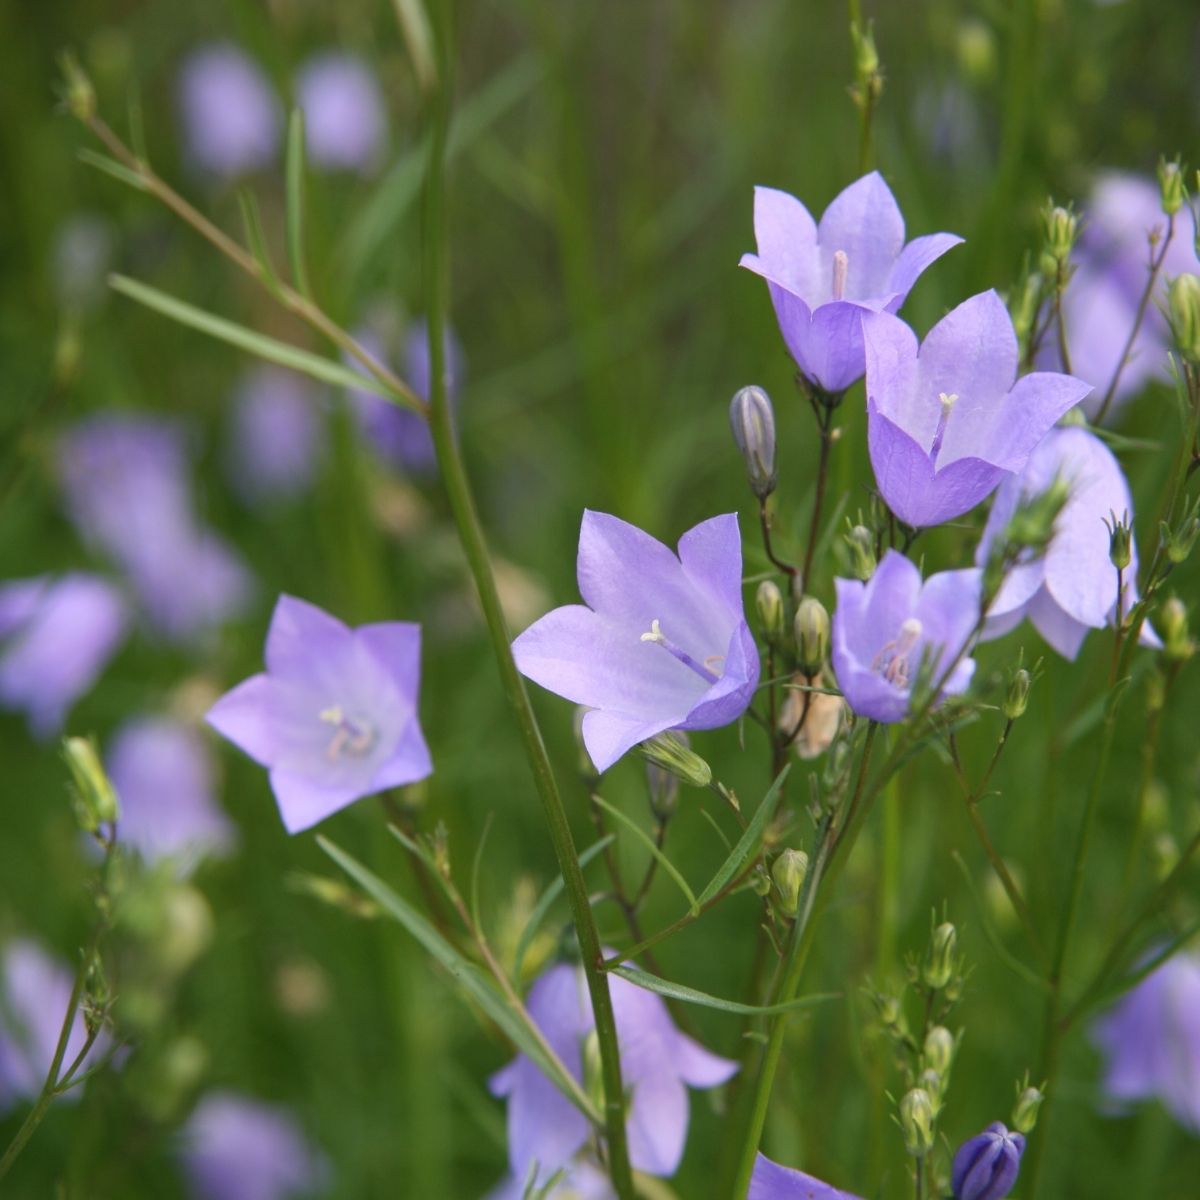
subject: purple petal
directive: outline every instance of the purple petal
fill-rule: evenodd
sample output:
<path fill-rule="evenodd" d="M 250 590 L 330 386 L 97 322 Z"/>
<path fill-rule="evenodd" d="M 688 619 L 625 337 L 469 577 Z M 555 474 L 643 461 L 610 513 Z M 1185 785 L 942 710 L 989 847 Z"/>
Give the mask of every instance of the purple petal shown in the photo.
<path fill-rule="evenodd" d="M 206 714 L 205 720 L 220 734 L 262 765 L 270 765 L 278 748 L 270 713 L 275 703 L 275 687 L 267 675 L 261 673 L 245 680 L 218 699 Z"/>
<path fill-rule="evenodd" d="M 963 238 L 947 233 L 935 233 L 915 238 L 907 244 L 894 264 L 889 278 L 887 290 L 895 295 L 889 306 L 889 311 L 894 311 L 900 307 L 918 278 L 929 266 L 948 251 L 963 242 Z"/>
<path fill-rule="evenodd" d="M 428 777 L 433 769 L 430 753 L 418 721 L 410 721 L 391 755 L 381 766 L 371 781 L 369 792 L 376 792 L 389 788 L 407 785 Z"/>
<path fill-rule="evenodd" d="M 839 250 L 847 255 L 846 296 L 852 299 L 881 297 L 887 293 L 892 268 L 904 245 L 904 221 L 891 190 L 878 172 L 872 172 L 848 186 L 830 203 L 819 221 L 818 232 L 822 262 L 822 273 L 832 277 L 832 257 Z"/>
<path fill-rule="evenodd" d="M 723 660 L 723 673 L 718 681 L 709 688 L 700 701 L 690 710 L 680 728 L 698 730 L 721 727 L 736 720 L 751 703 L 759 678 L 761 663 L 756 644 L 744 620 L 733 633 Z"/>
<path fill-rule="evenodd" d="M 868 396 L 880 413 L 904 430 L 927 454 L 932 446 L 938 421 L 939 406 L 928 402 L 930 398 L 922 393 L 919 384 L 918 360 L 919 346 L 916 336 L 905 322 L 889 313 L 868 313 L 862 315 L 862 328 Z"/>
<path fill-rule="evenodd" d="M 780 328 L 789 351 L 803 374 L 831 393 L 841 393 L 862 377 L 864 370 L 864 354 L 862 328 L 863 306 L 847 301 L 825 303 L 813 310 L 802 301 L 772 283 L 770 291 Z"/>
<path fill-rule="evenodd" d="M 1043 586 L 1030 602 L 1026 611 L 1030 620 L 1039 633 L 1054 650 L 1068 660 L 1075 660 L 1089 630 L 1088 626 L 1077 621 L 1062 610 L 1047 589 Z"/>
<path fill-rule="evenodd" d="M 920 387 L 934 401 L 940 393 L 957 394 L 959 401 L 946 433 L 969 412 L 988 410 L 988 406 L 1009 392 L 1016 378 L 1019 352 L 1016 336 L 1006 306 L 993 289 L 967 299 L 940 320 L 928 333 L 920 348 Z"/>
<path fill-rule="evenodd" d="M 678 554 L 684 573 L 697 588 L 711 593 L 716 601 L 734 612 L 742 611 L 742 548 L 737 514 L 724 514 L 702 522 L 683 534 L 678 543 Z"/>
<path fill-rule="evenodd" d="M 678 1077 L 665 1070 L 639 1078 L 634 1086 L 627 1124 L 630 1156 L 634 1169 L 656 1176 L 671 1176 L 678 1168 L 683 1154 L 689 1119 L 689 1101 L 685 1085 Z"/>
<path fill-rule="evenodd" d="M 618 714 L 596 709 L 585 713 L 582 724 L 582 734 L 586 750 L 598 772 L 603 773 L 634 746 L 665 730 L 676 727 L 678 722 L 672 719 L 647 720 L 623 717 Z"/>
<path fill-rule="evenodd" d="M 394 621 L 363 625 L 353 631 L 353 637 L 366 647 L 385 672 L 394 678 L 407 698 L 415 704 L 419 690 L 421 649 L 421 631 L 420 624 Z"/>
<path fill-rule="evenodd" d="M 703 1089 L 719 1086 L 733 1077 L 741 1067 L 739 1062 L 716 1055 L 685 1034 L 676 1032 L 672 1059 L 682 1080 L 690 1086 Z"/>
<path fill-rule="evenodd" d="M 274 609 L 268 632 L 264 656 L 268 672 L 275 677 L 308 676 L 314 669 L 314 660 L 322 656 L 332 656 L 346 653 L 352 639 L 351 631 L 343 623 L 316 606 L 287 594 L 281 594 Z"/>
<path fill-rule="evenodd" d="M 798 199 L 783 191 L 759 186 L 754 191 L 754 226 L 758 253 L 743 255 L 740 264 L 800 296 L 812 296 L 817 294 L 822 285 L 817 247 L 817 227 L 807 209 Z"/>
<path fill-rule="evenodd" d="M 270 770 L 270 781 L 284 825 L 288 833 L 293 834 L 304 831 L 369 793 L 369 787 L 359 786 L 353 781 L 327 783 L 290 770 L 275 767 Z"/>
<path fill-rule="evenodd" d="M 339 52 L 326 52 L 314 56 L 304 64 L 297 82 L 297 102 L 304 112 L 307 149 L 311 162 L 320 168 L 370 173 L 377 167 L 386 136 L 385 106 L 377 81 L 365 63 L 352 55 Z"/>
<path fill-rule="evenodd" d="M 759 1153 L 756 1160 L 748 1194 L 747 1200 L 859 1200 L 853 1196 L 800 1171 L 781 1166 Z"/>

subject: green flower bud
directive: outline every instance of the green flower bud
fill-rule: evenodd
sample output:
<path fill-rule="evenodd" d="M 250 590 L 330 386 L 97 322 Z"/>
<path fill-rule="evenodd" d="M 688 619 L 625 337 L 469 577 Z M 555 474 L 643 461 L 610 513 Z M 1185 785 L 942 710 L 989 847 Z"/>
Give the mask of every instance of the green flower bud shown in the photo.
<path fill-rule="evenodd" d="M 812 677 L 821 670 L 828 652 L 830 632 L 830 617 L 824 605 L 814 597 L 805 596 L 798 605 L 793 624 L 795 640 L 798 653 L 798 665 L 807 676 Z"/>
<path fill-rule="evenodd" d="M 604 1112 L 606 1102 L 603 1079 L 603 1071 L 598 1036 L 594 1028 L 587 1035 L 583 1044 L 583 1064 L 584 1090 L 600 1112 Z"/>
<path fill-rule="evenodd" d="M 1019 1092 L 1012 1114 L 1010 1123 L 1013 1130 L 1027 1136 L 1035 1127 L 1039 1110 L 1044 1098 L 1042 1091 L 1032 1086 L 1028 1086 Z"/>
<path fill-rule="evenodd" d="M 1022 716 L 1025 711 L 1032 682 L 1032 677 L 1029 671 L 1023 668 L 1019 668 L 1011 674 L 1009 686 L 1002 708 L 1006 720 L 1013 721 Z"/>
<path fill-rule="evenodd" d="M 1158 168 L 1158 175 L 1161 193 L 1162 209 L 1166 215 L 1171 216 L 1179 212 L 1184 203 L 1184 177 L 1180 161 L 1161 159 Z"/>
<path fill-rule="evenodd" d="M 712 772 L 709 764 L 693 751 L 677 733 L 672 731 L 657 735 L 640 745 L 639 750 L 648 761 L 693 787 L 706 788 L 712 781 Z"/>
<path fill-rule="evenodd" d="M 63 74 L 64 94 L 67 109 L 73 117 L 84 122 L 90 121 L 94 116 L 96 111 L 96 96 L 92 83 L 73 52 L 64 52 L 60 58 L 60 68 Z"/>
<path fill-rule="evenodd" d="M 880 62 L 873 35 L 873 23 L 868 23 L 865 32 L 858 22 L 852 22 L 850 31 L 853 45 L 856 77 L 861 84 L 879 70 Z"/>
<path fill-rule="evenodd" d="M 764 390 L 754 385 L 739 389 L 731 401 L 730 418 L 734 439 L 745 461 L 751 489 L 760 501 L 764 501 L 775 489 L 777 482 L 775 459 L 776 445 L 775 420 L 771 401 Z"/>
<path fill-rule="evenodd" d="M 1160 611 L 1160 623 L 1163 640 L 1163 656 L 1169 662 L 1184 662 L 1192 656 L 1195 650 L 1195 644 L 1190 635 L 1187 608 L 1177 595 L 1171 595 L 1164 603 Z"/>
<path fill-rule="evenodd" d="M 1190 273 L 1177 276 L 1170 283 L 1168 290 L 1168 305 L 1171 327 L 1178 347 L 1183 358 L 1193 363 L 1200 362 L 1200 277 Z"/>
<path fill-rule="evenodd" d="M 917 1087 L 909 1090 L 900 1101 L 900 1122 L 907 1152 L 915 1157 L 923 1157 L 930 1152 L 935 1143 L 936 1114 L 932 1097 L 924 1088 Z"/>
<path fill-rule="evenodd" d="M 661 822 L 668 820 L 674 813 L 677 807 L 680 781 L 678 775 L 665 769 L 654 761 L 646 760 L 646 777 L 651 811 L 657 820 Z M 690 748 L 690 742 L 686 734 L 681 731 L 675 731 L 672 735 L 686 748 Z"/>
<path fill-rule="evenodd" d="M 70 789 L 78 821 L 84 832 L 97 833 L 102 826 L 114 824 L 119 818 L 119 801 L 115 790 L 104 769 L 95 742 L 90 738 L 68 737 L 63 740 L 63 755 L 71 776 Z"/>
<path fill-rule="evenodd" d="M 1174 530 L 1164 522 L 1160 525 L 1161 538 L 1168 558 L 1172 565 L 1179 565 L 1186 561 L 1193 549 L 1200 534 L 1200 500 L 1181 518 Z"/>
<path fill-rule="evenodd" d="M 934 1104 L 935 1110 L 940 1109 L 946 1086 L 946 1080 L 938 1071 L 932 1068 L 925 1068 L 920 1073 L 917 1080 L 918 1087 L 927 1092 Z"/>
<path fill-rule="evenodd" d="M 985 21 L 977 18 L 969 18 L 960 22 L 957 31 L 957 56 L 963 73 L 967 80 L 975 84 L 987 84 L 995 75 L 997 60 L 996 40 L 993 31 Z"/>
<path fill-rule="evenodd" d="M 756 868 L 750 879 L 750 885 L 753 891 L 760 897 L 765 897 L 770 893 L 772 885 L 770 877 L 761 866 Z"/>
<path fill-rule="evenodd" d="M 946 988 L 958 971 L 956 927 L 951 923 L 945 922 L 935 927 L 932 932 L 921 972 L 923 981 L 928 987 L 938 990 Z"/>
<path fill-rule="evenodd" d="M 873 575 L 877 564 L 874 536 L 866 526 L 859 524 L 851 527 L 844 539 L 850 550 L 850 568 L 855 577 L 864 582 L 869 581 Z"/>
<path fill-rule="evenodd" d="M 931 1028 L 926 1036 L 921 1059 L 927 1067 L 935 1071 L 939 1076 L 944 1077 L 948 1075 L 953 1062 L 957 1044 L 954 1035 L 944 1026 L 938 1025 Z"/>
<path fill-rule="evenodd" d="M 1127 513 L 1120 519 L 1113 512 L 1107 524 L 1110 532 L 1110 561 L 1118 570 L 1123 571 L 1129 567 L 1132 554 L 1132 535 Z"/>
<path fill-rule="evenodd" d="M 770 580 L 765 580 L 760 583 L 756 593 L 756 607 L 764 636 L 770 645 L 778 646 L 784 635 L 785 613 L 783 595 L 777 584 Z"/>
<path fill-rule="evenodd" d="M 798 913 L 800 893 L 809 868 L 809 858 L 805 852 L 788 848 L 784 850 L 774 861 L 771 872 L 778 894 L 778 907 L 783 914 L 792 918 Z"/>
<path fill-rule="evenodd" d="M 1048 200 L 1041 212 L 1042 235 L 1046 253 L 1060 266 L 1068 260 L 1076 239 L 1078 223 L 1077 218 L 1069 206 L 1065 208 Z"/>

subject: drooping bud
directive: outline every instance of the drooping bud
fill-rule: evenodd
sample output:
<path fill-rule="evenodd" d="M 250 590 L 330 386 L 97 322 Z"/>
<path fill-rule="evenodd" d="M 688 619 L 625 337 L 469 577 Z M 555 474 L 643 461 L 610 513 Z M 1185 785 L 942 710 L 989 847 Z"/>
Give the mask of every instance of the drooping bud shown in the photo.
<path fill-rule="evenodd" d="M 1195 653 L 1195 644 L 1190 635 L 1187 608 L 1179 597 L 1173 594 L 1164 602 L 1160 611 L 1160 624 L 1163 640 L 1163 656 L 1169 662 L 1185 662 Z"/>
<path fill-rule="evenodd" d="M 766 392 L 757 386 L 748 386 L 739 390 L 731 400 L 730 419 L 734 439 L 745 461 L 751 489 L 761 502 L 775 490 L 777 479 L 775 460 L 776 444 L 775 421 L 772 404 Z"/>
<path fill-rule="evenodd" d="M 952 1167 L 951 1182 L 955 1200 L 1001 1200 L 1009 1194 L 1016 1181 L 1026 1138 L 1020 1133 L 1010 1133 L 1002 1123 L 995 1122 L 982 1133 L 964 1143 L 956 1152 Z"/>
<path fill-rule="evenodd" d="M 94 741 L 88 738 L 68 737 L 63 740 L 63 755 L 71 776 L 70 789 L 78 821 L 84 832 L 97 833 L 102 826 L 115 824 L 119 817 L 119 801 L 115 790 L 104 769 Z"/>
<path fill-rule="evenodd" d="M 764 636 L 770 645 L 778 646 L 782 640 L 784 632 L 785 614 L 783 595 L 777 584 L 770 580 L 765 580 L 760 583 L 756 593 L 756 607 Z"/>
<path fill-rule="evenodd" d="M 1169 283 L 1168 294 L 1170 324 L 1182 358 L 1194 363 L 1200 362 L 1200 277 L 1187 273 L 1178 276 Z"/>
<path fill-rule="evenodd" d="M 639 749 L 647 760 L 690 786 L 704 788 L 712 782 L 712 772 L 709 764 L 693 751 L 676 731 L 668 731 L 641 743 Z"/>
<path fill-rule="evenodd" d="M 778 894 L 778 907 L 785 916 L 793 917 L 797 914 L 799 906 L 799 897 L 808 871 L 809 859 L 805 852 L 788 848 L 784 850 L 773 862 L 771 872 Z"/>
<path fill-rule="evenodd" d="M 932 1098 L 924 1088 L 911 1088 L 900 1101 L 900 1122 L 907 1152 L 915 1157 L 924 1157 L 935 1145 L 935 1133 L 936 1113 Z"/>
<path fill-rule="evenodd" d="M 1065 207 L 1055 204 L 1049 199 L 1041 211 L 1042 235 L 1046 254 L 1058 265 L 1064 264 L 1069 258 L 1077 236 L 1078 220 L 1070 206 Z"/>
<path fill-rule="evenodd" d="M 1005 699 L 1002 705 L 1003 713 L 1007 721 L 1014 721 L 1023 715 L 1026 709 L 1032 682 L 1032 677 L 1029 671 L 1023 668 L 1017 668 L 1011 675 Z"/>
<path fill-rule="evenodd" d="M 1043 1091 L 1033 1086 L 1027 1086 L 1019 1091 L 1011 1119 L 1014 1130 L 1021 1134 L 1027 1135 L 1035 1128 L 1040 1107 L 1044 1099 Z"/>
<path fill-rule="evenodd" d="M 957 934 L 955 926 L 949 922 L 943 922 L 933 929 L 921 970 L 922 978 L 926 986 L 938 990 L 945 988 L 957 974 L 959 967 L 957 952 Z"/>
<path fill-rule="evenodd" d="M 875 540 L 870 530 L 861 523 L 850 527 L 848 533 L 843 536 L 850 552 L 850 568 L 853 575 L 863 582 L 869 581 L 873 575 L 877 564 L 875 549 Z"/>
<path fill-rule="evenodd" d="M 1160 185 L 1162 210 L 1166 215 L 1171 216 L 1179 212 L 1184 203 L 1184 174 L 1179 159 L 1169 160 L 1160 159 L 1158 170 L 1158 177 Z"/>
<path fill-rule="evenodd" d="M 830 632 L 830 618 L 825 606 L 813 596 L 804 596 L 797 607 L 793 625 L 799 667 L 810 678 L 820 672 L 828 652 Z"/>
<path fill-rule="evenodd" d="M 955 1037 L 945 1026 L 938 1025 L 931 1028 L 926 1036 L 923 1048 L 923 1061 L 926 1066 L 937 1072 L 939 1076 L 946 1077 L 952 1065 L 957 1045 Z"/>
<path fill-rule="evenodd" d="M 660 823 L 668 820 L 674 813 L 677 807 L 680 781 L 676 774 L 666 770 L 656 762 L 646 759 L 646 776 L 650 807 L 653 814 Z M 680 741 L 684 747 L 690 748 L 690 742 L 686 734 L 681 731 L 675 731 L 672 736 Z"/>

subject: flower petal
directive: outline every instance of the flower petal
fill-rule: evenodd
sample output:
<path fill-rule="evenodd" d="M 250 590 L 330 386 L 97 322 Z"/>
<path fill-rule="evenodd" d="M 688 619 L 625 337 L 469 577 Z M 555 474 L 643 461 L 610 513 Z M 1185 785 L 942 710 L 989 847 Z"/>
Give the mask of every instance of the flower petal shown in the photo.
<path fill-rule="evenodd" d="M 634 1085 L 627 1126 L 631 1162 L 635 1169 L 655 1176 L 671 1176 L 677 1170 L 683 1154 L 689 1118 L 689 1102 L 686 1087 L 678 1076 L 664 1070 L 640 1077 Z"/>
<path fill-rule="evenodd" d="M 941 407 L 920 392 L 918 363 L 919 345 L 915 334 L 904 321 L 886 312 L 865 314 L 861 317 L 868 398 L 879 412 L 901 428 L 927 453 L 932 446 Z"/>
<path fill-rule="evenodd" d="M 964 423 L 968 413 L 982 411 L 1009 392 L 1016 378 L 1018 363 L 1018 343 L 1007 309 L 995 290 L 989 290 L 966 299 L 929 330 L 920 350 L 920 388 L 935 408 L 939 393 L 954 394 L 959 398 L 946 431 L 948 439 L 955 424 Z"/>
<path fill-rule="evenodd" d="M 240 683 L 217 700 L 206 714 L 205 721 L 219 733 L 261 764 L 269 766 L 279 751 L 271 715 L 276 698 L 274 685 L 266 674 L 257 674 Z"/>
<path fill-rule="evenodd" d="M 740 1068 L 740 1063 L 714 1054 L 690 1037 L 676 1031 L 674 1052 L 671 1057 L 681 1079 L 692 1087 L 705 1089 L 719 1086 L 733 1077 Z"/>
<path fill-rule="evenodd" d="M 840 250 L 847 256 L 846 297 L 853 299 L 880 297 L 886 293 L 892 269 L 903 248 L 905 232 L 903 217 L 889 187 L 878 172 L 871 172 L 848 186 L 829 204 L 819 222 L 818 230 L 823 272 L 831 276 L 833 255 Z"/>
<path fill-rule="evenodd" d="M 270 772 L 270 780 L 284 825 L 289 833 L 294 834 L 307 829 L 368 793 L 368 789 L 356 785 L 355 780 L 344 784 L 336 782 L 325 783 L 316 781 L 308 775 L 274 767 Z"/>
<path fill-rule="evenodd" d="M 758 186 L 754 193 L 754 227 L 758 254 L 742 256 L 740 265 L 770 279 L 802 297 L 814 297 L 820 288 L 816 224 L 804 204 L 793 196 L 780 190 Z"/>
<path fill-rule="evenodd" d="M 1027 611 L 1030 620 L 1039 633 L 1054 650 L 1068 660 L 1075 660 L 1089 630 L 1088 626 L 1077 621 L 1062 610 L 1045 586 L 1030 601 Z"/>
<path fill-rule="evenodd" d="M 887 290 L 895 296 L 888 308 L 893 311 L 901 305 L 918 278 L 929 266 L 948 251 L 964 241 L 961 237 L 948 233 L 934 233 L 915 238 L 906 245 L 895 262 L 889 277 Z"/>
<path fill-rule="evenodd" d="M 696 587 L 711 594 L 716 601 L 738 617 L 743 613 L 742 588 L 742 547 L 737 513 L 729 513 L 705 520 L 683 534 L 678 543 L 678 554 L 684 573 Z"/>
<path fill-rule="evenodd" d="M 853 1196 L 800 1171 L 788 1168 L 776 1163 L 759 1153 L 757 1157 L 750 1184 L 747 1200 L 859 1200 Z"/>
<path fill-rule="evenodd" d="M 317 677 L 322 673 L 317 665 L 323 657 L 333 658 L 347 653 L 352 637 L 351 631 L 340 621 L 316 606 L 288 594 L 281 594 L 276 604 L 268 632 L 265 650 L 265 662 L 269 673 L 274 676 L 288 677 L 297 675 L 306 678 Z"/>
<path fill-rule="evenodd" d="M 862 328 L 863 305 L 848 301 L 833 301 L 811 309 L 802 301 L 772 283 L 770 289 L 779 325 L 789 351 L 803 373 L 830 393 L 841 393 L 863 376 L 864 356 Z"/>
<path fill-rule="evenodd" d="M 618 714 L 596 709 L 585 713 L 582 724 L 582 735 L 585 747 L 597 771 L 603 773 L 634 746 L 667 729 L 675 727 L 677 722 L 666 720 L 655 721 L 624 717 Z"/>
<path fill-rule="evenodd" d="M 371 782 L 369 789 L 373 792 L 414 783 L 429 776 L 433 769 L 429 750 L 419 724 L 414 715 L 407 725 L 390 757 L 381 765 Z"/>
<path fill-rule="evenodd" d="M 421 647 L 421 629 L 419 624 L 407 622 L 384 622 L 360 626 L 352 632 L 355 639 L 365 646 L 404 696 L 415 704 L 419 690 Z"/>

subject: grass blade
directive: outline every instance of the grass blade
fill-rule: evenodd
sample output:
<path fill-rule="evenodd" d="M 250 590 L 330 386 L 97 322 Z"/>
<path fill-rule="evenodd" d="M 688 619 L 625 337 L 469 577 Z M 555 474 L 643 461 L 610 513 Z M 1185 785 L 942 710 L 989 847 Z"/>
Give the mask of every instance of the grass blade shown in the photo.
<path fill-rule="evenodd" d="M 698 915 L 700 910 L 696 896 L 683 876 L 661 849 L 657 846 L 652 838 L 625 814 L 598 795 L 593 795 L 592 800 L 629 829 L 643 844 L 675 882 L 688 901 L 692 916 Z"/>
<path fill-rule="evenodd" d="M 304 111 L 297 107 L 292 110 L 289 120 L 286 165 L 286 227 L 289 262 L 293 284 L 302 295 L 311 300 L 311 289 L 307 273 L 304 252 L 304 190 L 306 170 Z"/>
<path fill-rule="evenodd" d="M 147 191 L 146 184 L 139 175 L 114 159 L 86 148 L 81 148 L 76 153 L 80 161 L 105 173 L 138 191 Z"/>
<path fill-rule="evenodd" d="M 843 998 L 841 993 L 821 993 L 803 997 L 781 1004 L 761 1006 L 750 1005 L 713 996 L 689 987 L 662 979 L 641 969 L 619 966 L 609 968 L 609 973 L 637 986 L 667 998 L 738 1015 L 761 1016 L 792 1011 Z"/>

